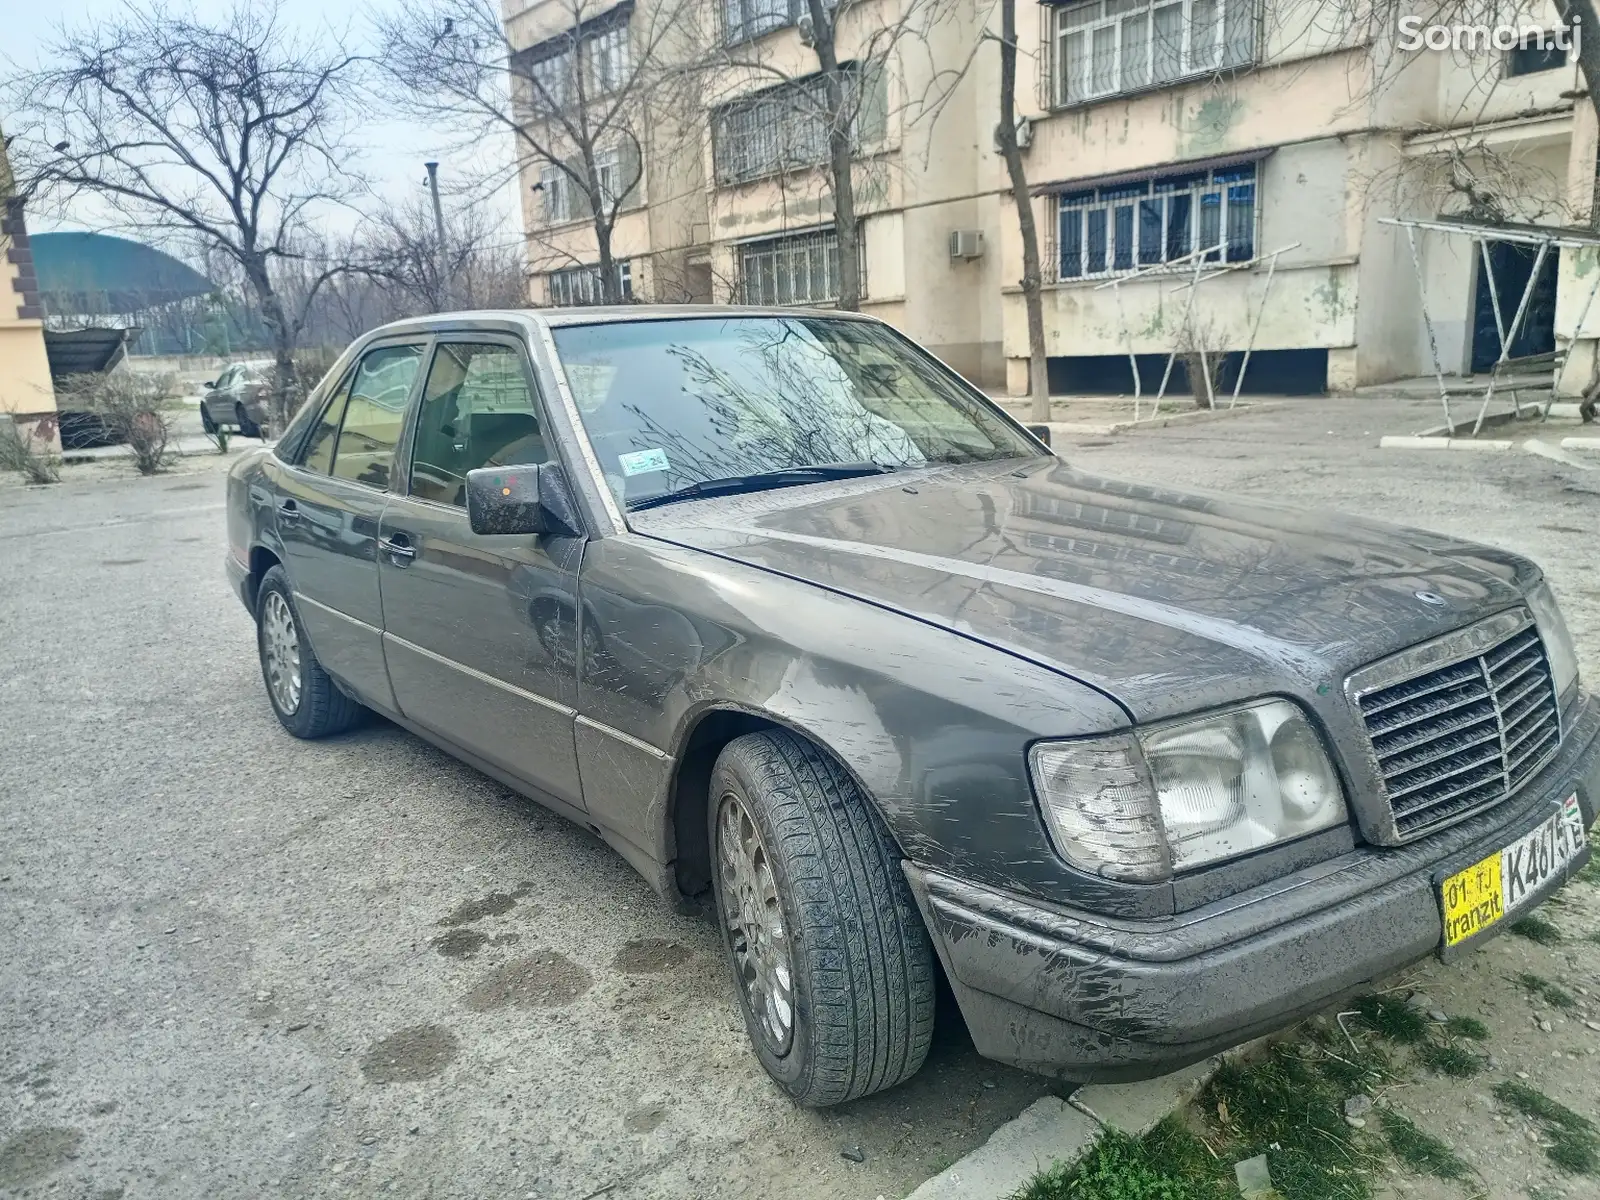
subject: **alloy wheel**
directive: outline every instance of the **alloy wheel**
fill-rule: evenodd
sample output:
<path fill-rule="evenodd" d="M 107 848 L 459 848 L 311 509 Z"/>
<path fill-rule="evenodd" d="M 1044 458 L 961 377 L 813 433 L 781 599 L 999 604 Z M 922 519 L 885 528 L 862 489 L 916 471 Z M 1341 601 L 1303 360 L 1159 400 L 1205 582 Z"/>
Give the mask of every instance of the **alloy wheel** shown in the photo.
<path fill-rule="evenodd" d="M 717 858 L 722 890 L 722 918 L 744 998 L 769 1049 L 776 1055 L 787 1054 L 793 1035 L 794 1003 L 791 948 L 769 856 L 758 829 L 741 800 L 730 792 L 720 799 L 717 823 Z"/>
<path fill-rule="evenodd" d="M 264 664 L 268 685 L 275 702 L 284 714 L 293 715 L 299 708 L 302 687 L 300 650 L 297 629 L 286 599 L 277 591 L 269 591 L 263 602 L 261 617 Z"/>

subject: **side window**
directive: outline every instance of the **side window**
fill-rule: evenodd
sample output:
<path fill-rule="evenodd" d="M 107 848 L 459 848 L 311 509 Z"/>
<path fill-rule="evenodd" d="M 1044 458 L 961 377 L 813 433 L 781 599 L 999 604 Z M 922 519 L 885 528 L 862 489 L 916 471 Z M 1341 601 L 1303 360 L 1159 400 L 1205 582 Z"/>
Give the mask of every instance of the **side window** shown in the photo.
<path fill-rule="evenodd" d="M 331 473 L 335 477 L 362 483 L 381 490 L 387 487 L 395 448 L 400 436 L 406 404 L 420 365 L 422 347 L 414 345 L 384 347 L 370 352 L 362 358 L 346 400 Z"/>
<path fill-rule="evenodd" d="M 410 477 L 410 494 L 444 504 L 464 506 L 466 473 L 481 467 L 544 463 L 549 457 L 521 352 L 509 346 L 493 344 L 441 343 L 436 350 L 423 392 Z"/>
<path fill-rule="evenodd" d="M 232 381 L 234 373 L 236 368 L 228 367 L 214 382 L 214 390 L 223 391 L 228 389 Z"/>
<path fill-rule="evenodd" d="M 351 379 L 347 378 L 341 383 L 308 437 L 300 462 L 306 470 L 325 475 L 330 473 L 339 426 L 343 418 L 349 393 Z"/>

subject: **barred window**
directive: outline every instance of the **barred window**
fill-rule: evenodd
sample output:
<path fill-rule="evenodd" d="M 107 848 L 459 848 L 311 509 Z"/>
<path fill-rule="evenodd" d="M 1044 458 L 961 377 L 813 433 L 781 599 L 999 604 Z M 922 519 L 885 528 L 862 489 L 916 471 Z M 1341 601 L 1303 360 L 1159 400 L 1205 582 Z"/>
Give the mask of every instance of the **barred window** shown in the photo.
<path fill-rule="evenodd" d="M 818 74 L 739 99 L 716 110 L 713 115 L 714 155 L 718 183 L 737 183 L 790 170 L 821 165 L 828 161 L 830 125 L 826 113 L 825 82 Z M 851 144 L 873 133 L 863 127 L 882 118 L 874 106 L 859 97 L 859 72 L 854 64 L 846 64 L 842 113 L 851 121 Z M 875 91 L 864 99 L 875 99 Z"/>
<path fill-rule="evenodd" d="M 741 244 L 738 249 L 740 303 L 757 305 L 803 305 L 828 304 L 837 300 L 839 289 L 839 246 L 836 231 L 828 229 Z"/>
<path fill-rule="evenodd" d="M 1246 64 L 1254 60 L 1256 35 L 1255 0 L 1090 0 L 1057 8 L 1055 15 L 1055 104 L 1068 104 L 1164 84 L 1184 77 Z"/>
<path fill-rule="evenodd" d="M 796 24 L 798 20 L 809 12 L 808 0 L 721 0 L 721 7 L 724 43 L 730 45 L 752 40 L 770 32 Z M 823 0 L 823 10 L 832 10 L 839 0 Z"/>
<path fill-rule="evenodd" d="M 550 273 L 547 278 L 550 305 L 563 307 L 592 305 L 604 303 L 599 265 L 576 267 Z M 614 263 L 621 298 L 625 301 L 632 300 L 631 265 L 630 260 L 621 260 Z"/>
<path fill-rule="evenodd" d="M 1213 170 L 1151 177 L 1145 180 L 1060 195 L 1054 261 L 1058 279 L 1107 276 L 1182 259 L 1198 251 L 1207 251 L 1206 261 L 1244 262 L 1255 257 L 1257 206 L 1257 169 L 1254 163 Z"/>
<path fill-rule="evenodd" d="M 554 37 L 515 53 L 512 65 L 539 85 L 527 90 L 534 112 L 549 112 L 563 109 L 577 100 L 575 65 L 583 65 L 583 92 L 586 98 L 594 98 L 615 90 L 626 83 L 631 69 L 629 26 L 633 5 L 628 2 Z"/>

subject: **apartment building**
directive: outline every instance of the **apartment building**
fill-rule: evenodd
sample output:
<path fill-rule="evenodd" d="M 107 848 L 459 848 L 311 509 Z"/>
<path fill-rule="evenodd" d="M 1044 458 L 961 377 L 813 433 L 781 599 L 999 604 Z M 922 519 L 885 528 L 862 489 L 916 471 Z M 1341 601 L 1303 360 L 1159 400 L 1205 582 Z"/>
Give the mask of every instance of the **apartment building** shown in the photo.
<path fill-rule="evenodd" d="M 4 150 L 4 136 L 0 133 L 0 249 L 5 253 L 0 268 L 0 419 L 14 420 L 28 434 L 37 422 L 48 421 L 46 442 L 53 447 L 59 444 L 53 421 L 56 405 L 45 348 L 43 312 L 30 249 L 22 200 L 15 195 L 12 172 Z"/>
<path fill-rule="evenodd" d="M 1152 390 L 1171 349 L 1253 350 L 1247 391 L 1333 391 L 1431 371 L 1425 303 L 1446 371 L 1481 369 L 1500 348 L 1489 295 L 1519 296 L 1535 265 L 1529 248 L 1416 230 L 1417 269 L 1404 231 L 1383 218 L 1451 216 L 1469 224 L 1587 225 L 1596 171 L 1596 119 L 1570 56 L 1533 32 L 1557 28 L 1556 11 L 1507 10 L 1515 41 L 1458 41 L 1453 50 L 1401 50 L 1395 29 L 1366 24 L 1372 7 L 1291 0 L 1071 0 L 1018 4 L 1021 131 L 1044 260 L 1044 314 L 1053 391 L 1115 391 Z M 839 14 L 835 49 L 861 94 L 852 123 L 864 310 L 891 321 L 975 381 L 1021 394 L 1028 389 L 1020 233 L 993 131 L 998 113 L 998 55 L 982 24 L 995 14 L 970 0 L 860 0 Z M 838 293 L 838 254 L 825 142 L 809 99 L 820 85 L 804 0 L 694 0 L 695 45 L 712 67 L 697 72 L 693 111 L 677 112 L 670 159 L 644 162 L 645 186 L 624 236 L 633 297 L 827 305 Z M 1600 304 L 1578 328 L 1596 258 L 1565 248 L 1539 262 L 1518 354 L 1575 342 L 1565 384 L 1572 391 L 1591 375 Z M 582 268 L 593 232 L 530 199 L 527 212 L 535 302 L 583 301 Z M 1191 310 L 1186 285 L 1199 258 L 1207 269 Z M 559 239 L 571 273 L 545 247 Z M 670 187 L 649 187 L 657 172 L 673 176 Z"/>

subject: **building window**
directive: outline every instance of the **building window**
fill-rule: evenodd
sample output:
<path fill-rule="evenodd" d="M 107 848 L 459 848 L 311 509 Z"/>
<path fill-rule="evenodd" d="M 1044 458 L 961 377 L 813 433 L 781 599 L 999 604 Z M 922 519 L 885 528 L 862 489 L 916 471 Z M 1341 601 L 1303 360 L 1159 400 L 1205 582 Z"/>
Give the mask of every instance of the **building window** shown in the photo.
<path fill-rule="evenodd" d="M 755 39 L 767 33 L 796 24 L 799 18 L 809 12 L 808 0 L 721 0 L 721 8 L 724 43 L 730 45 Z M 837 0 L 823 0 L 823 8 L 830 11 L 836 6 Z"/>
<path fill-rule="evenodd" d="M 1247 64 L 1254 59 L 1256 29 L 1255 0 L 1090 0 L 1057 8 L 1055 15 L 1055 103 L 1065 105 L 1166 84 L 1185 77 Z"/>
<path fill-rule="evenodd" d="M 823 76 L 815 75 L 742 98 L 715 110 L 712 123 L 717 182 L 724 184 L 738 183 L 785 171 L 823 165 L 828 161 L 830 124 L 826 115 L 826 97 Z M 842 113 L 851 119 L 853 144 L 864 113 L 857 113 L 858 72 L 848 63 L 845 68 L 846 91 Z"/>
<path fill-rule="evenodd" d="M 542 188 L 544 221 L 548 224 L 556 224 L 572 220 L 575 210 L 573 181 L 563 168 L 554 164 L 546 164 L 541 168 L 540 177 Z"/>
<path fill-rule="evenodd" d="M 1257 167 L 1251 164 L 1162 176 L 1059 195 L 1056 252 L 1051 258 L 1059 279 L 1109 276 L 1182 260 L 1203 250 L 1207 261 L 1245 262 L 1255 258 L 1257 211 Z"/>
<path fill-rule="evenodd" d="M 562 110 L 577 99 L 574 64 L 583 64 L 583 93 L 586 98 L 599 97 L 626 84 L 631 70 L 628 24 L 633 4 L 625 3 L 560 35 L 516 53 L 513 64 L 538 85 L 529 89 L 534 113 Z"/>
<path fill-rule="evenodd" d="M 547 276 L 549 303 L 553 306 L 571 307 L 604 303 L 599 265 L 570 268 L 551 273 Z M 622 260 L 614 263 L 621 298 L 625 301 L 632 300 L 631 261 Z"/>
<path fill-rule="evenodd" d="M 622 188 L 622 178 L 621 155 L 617 149 L 596 150 L 594 154 L 596 181 L 603 205 L 609 209 L 617 204 Z"/>
<path fill-rule="evenodd" d="M 828 229 L 746 243 L 738 247 L 739 301 L 746 304 L 767 305 L 820 305 L 836 302 L 839 291 L 839 246 L 836 231 Z"/>
<path fill-rule="evenodd" d="M 1520 44 L 1506 54 L 1506 77 L 1522 76 L 1565 67 L 1569 61 L 1567 48 L 1557 45 L 1553 32 L 1547 32 L 1541 35 L 1525 35 Z"/>

